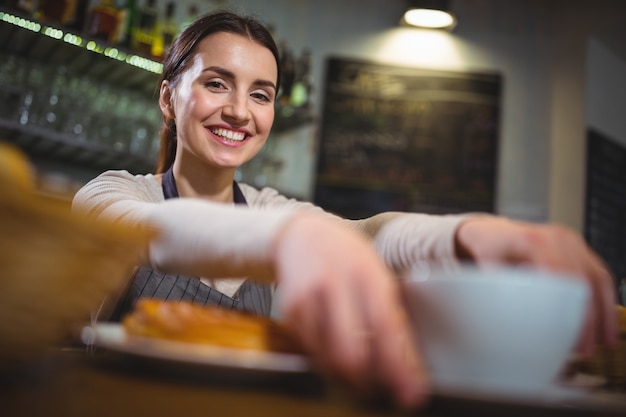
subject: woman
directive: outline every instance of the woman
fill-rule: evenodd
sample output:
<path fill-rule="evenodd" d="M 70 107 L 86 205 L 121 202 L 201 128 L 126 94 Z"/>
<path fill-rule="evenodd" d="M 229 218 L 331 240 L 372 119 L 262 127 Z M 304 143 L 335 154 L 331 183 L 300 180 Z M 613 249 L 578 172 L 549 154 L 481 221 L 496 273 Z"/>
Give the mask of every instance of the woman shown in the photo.
<path fill-rule="evenodd" d="M 401 405 L 414 405 L 423 402 L 428 392 L 427 379 L 411 343 L 396 284 L 396 274 L 425 259 L 451 264 L 462 258 L 480 263 L 523 263 L 572 273 L 588 281 L 595 292 L 581 346 L 588 353 L 595 342 L 615 340 L 614 291 L 609 275 L 597 256 L 590 251 L 579 236 L 561 227 L 525 224 L 494 216 L 433 216 L 411 213 L 386 213 L 358 221 L 342 219 L 308 203 L 291 200 L 268 188 L 261 190 L 233 182 L 236 169 L 254 157 L 267 141 L 274 117 L 274 105 L 280 80 L 278 51 L 268 31 L 255 20 L 223 11 L 198 18 L 179 35 L 165 60 L 160 89 L 159 104 L 163 114 L 160 159 L 156 175 L 132 175 L 124 171 L 108 171 L 89 183 L 75 195 L 74 207 L 95 215 L 157 228 L 161 234 L 149 244 L 145 261 L 146 268 L 138 295 L 155 279 L 162 283 L 165 272 L 189 286 L 188 276 L 201 277 L 203 284 L 197 291 L 207 293 L 205 301 L 246 308 L 266 315 L 268 290 L 258 283 L 278 283 L 282 294 L 275 307 L 322 369 L 365 392 L 379 386 L 387 387 Z"/>

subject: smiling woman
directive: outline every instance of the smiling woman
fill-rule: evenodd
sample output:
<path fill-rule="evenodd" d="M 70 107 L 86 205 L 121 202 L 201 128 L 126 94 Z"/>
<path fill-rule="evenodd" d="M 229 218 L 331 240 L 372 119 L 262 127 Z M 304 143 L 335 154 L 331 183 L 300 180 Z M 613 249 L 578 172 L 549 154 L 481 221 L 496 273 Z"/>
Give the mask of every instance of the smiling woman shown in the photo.
<path fill-rule="evenodd" d="M 289 199 L 270 188 L 258 189 L 234 181 L 236 169 L 259 153 L 271 130 L 280 75 L 278 51 L 270 32 L 256 20 L 227 12 L 217 12 L 200 17 L 186 28 L 174 42 L 164 62 L 159 101 L 163 117 L 159 163 L 155 174 L 132 175 L 126 171 L 107 171 L 85 185 L 74 197 L 73 208 L 87 214 L 158 230 L 158 235 L 150 241 L 113 318 L 122 319 L 141 297 L 188 301 L 244 310 L 267 317 L 274 310 L 322 371 L 367 394 L 384 386 L 401 405 L 416 405 L 424 402 L 428 388 L 399 293 L 397 274 L 420 262 L 435 260 L 442 265 L 457 265 L 459 258 L 491 263 L 520 263 L 566 270 L 588 282 L 596 292 L 582 346 L 592 346 L 596 334 L 611 341 L 615 327 L 610 280 L 601 262 L 588 250 L 579 236 L 555 227 L 524 224 L 488 215 L 460 215 L 436 216 L 414 213 L 382 213 L 359 220 L 346 220 L 310 203 Z M 280 297 L 274 298 L 275 285 L 280 286 Z"/>

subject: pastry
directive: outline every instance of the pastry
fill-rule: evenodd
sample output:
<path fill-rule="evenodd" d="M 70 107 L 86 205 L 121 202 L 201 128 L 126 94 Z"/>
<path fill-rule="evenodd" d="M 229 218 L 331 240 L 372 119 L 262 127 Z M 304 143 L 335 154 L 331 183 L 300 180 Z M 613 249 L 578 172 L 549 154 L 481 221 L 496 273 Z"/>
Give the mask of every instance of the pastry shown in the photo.
<path fill-rule="evenodd" d="M 210 306 L 204 306 L 187 301 L 167 301 L 144 298 L 137 302 L 132 312 L 123 319 L 122 323 L 128 335 L 159 338 L 174 341 L 215 345 L 225 347 L 279 352 L 302 353 L 295 340 L 284 326 L 267 318 L 249 314 L 239 311 Z"/>

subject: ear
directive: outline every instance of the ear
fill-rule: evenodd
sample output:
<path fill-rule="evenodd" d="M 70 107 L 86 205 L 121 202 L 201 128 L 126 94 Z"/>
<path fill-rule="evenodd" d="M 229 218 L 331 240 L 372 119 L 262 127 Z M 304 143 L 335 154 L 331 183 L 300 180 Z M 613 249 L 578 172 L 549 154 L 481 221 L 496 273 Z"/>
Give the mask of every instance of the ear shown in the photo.
<path fill-rule="evenodd" d="M 172 103 L 172 94 L 168 80 L 164 80 L 161 84 L 160 90 L 159 105 L 162 112 L 166 119 L 175 119 L 175 114 Z"/>

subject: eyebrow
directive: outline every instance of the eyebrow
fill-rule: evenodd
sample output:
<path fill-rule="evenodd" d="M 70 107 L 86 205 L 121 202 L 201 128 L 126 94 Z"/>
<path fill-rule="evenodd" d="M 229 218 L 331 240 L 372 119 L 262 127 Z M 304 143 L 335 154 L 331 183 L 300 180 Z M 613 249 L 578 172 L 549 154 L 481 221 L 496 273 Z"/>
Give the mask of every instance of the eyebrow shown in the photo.
<path fill-rule="evenodd" d="M 231 71 L 222 67 L 216 66 L 210 66 L 205 68 L 204 68 L 202 72 L 212 71 L 224 77 L 224 78 L 228 78 L 232 79 L 236 78 L 235 74 Z M 268 80 L 261 79 L 257 79 L 253 84 L 263 87 L 270 87 L 277 91 L 276 84 Z"/>

